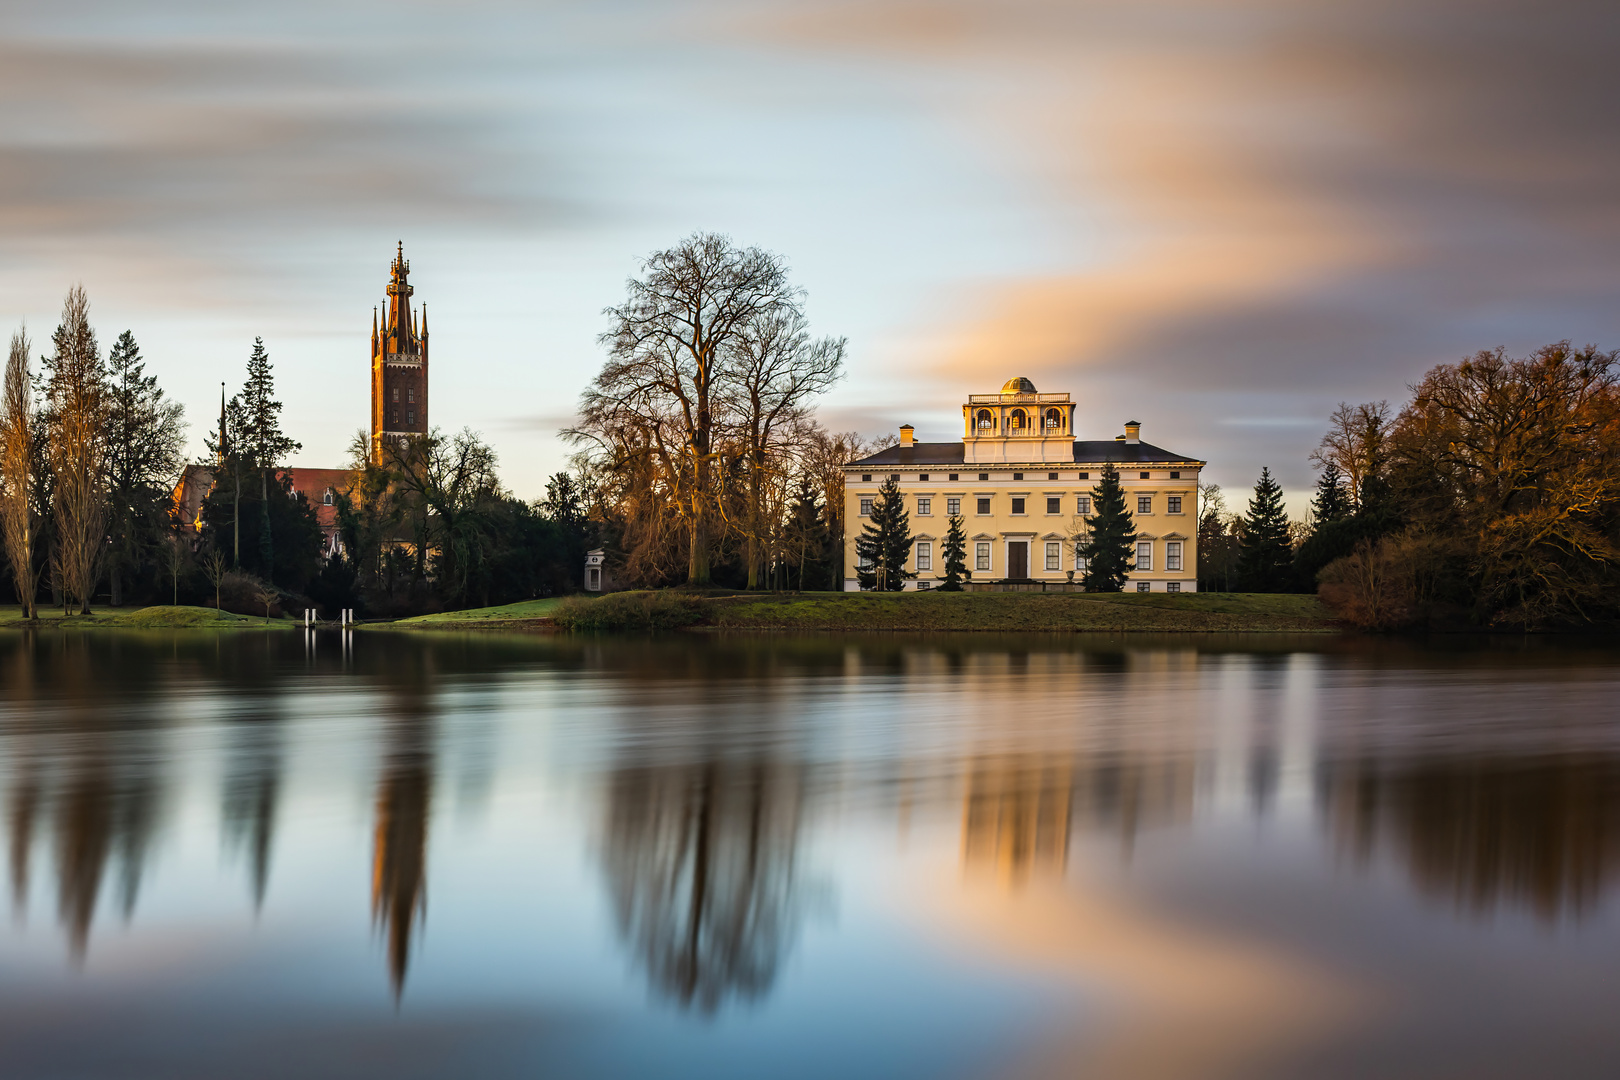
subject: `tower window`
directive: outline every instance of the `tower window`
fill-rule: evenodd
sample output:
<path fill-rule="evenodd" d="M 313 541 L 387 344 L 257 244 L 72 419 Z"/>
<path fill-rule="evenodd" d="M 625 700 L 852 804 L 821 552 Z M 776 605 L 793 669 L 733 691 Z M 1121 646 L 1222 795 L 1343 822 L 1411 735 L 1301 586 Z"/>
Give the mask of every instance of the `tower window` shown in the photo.
<path fill-rule="evenodd" d="M 400 399 L 399 388 L 395 386 L 392 391 L 392 399 L 394 403 L 398 403 Z"/>
<path fill-rule="evenodd" d="M 415 414 L 414 410 L 407 410 L 407 422 L 410 426 L 415 424 Z"/>
<path fill-rule="evenodd" d="M 415 399 L 414 394 L 414 387 L 407 389 L 407 401 L 410 403 L 414 403 Z"/>
<path fill-rule="evenodd" d="M 393 415 L 393 421 L 396 426 L 400 423 L 400 410 L 394 410 Z"/>

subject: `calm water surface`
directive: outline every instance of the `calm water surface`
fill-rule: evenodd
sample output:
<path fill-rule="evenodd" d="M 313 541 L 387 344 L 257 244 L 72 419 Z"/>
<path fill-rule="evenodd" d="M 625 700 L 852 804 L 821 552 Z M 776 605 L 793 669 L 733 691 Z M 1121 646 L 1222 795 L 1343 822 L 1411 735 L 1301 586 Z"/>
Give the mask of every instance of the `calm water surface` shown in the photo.
<path fill-rule="evenodd" d="M 1611 1077 L 1620 1074 L 1620 650 L 1604 642 L 1410 643 L 1255 638 L 884 638 L 601 640 L 357 634 L 0 635 L 0 805 L 10 918 L 0 917 L 0 1077 L 1132 1077 Z"/>

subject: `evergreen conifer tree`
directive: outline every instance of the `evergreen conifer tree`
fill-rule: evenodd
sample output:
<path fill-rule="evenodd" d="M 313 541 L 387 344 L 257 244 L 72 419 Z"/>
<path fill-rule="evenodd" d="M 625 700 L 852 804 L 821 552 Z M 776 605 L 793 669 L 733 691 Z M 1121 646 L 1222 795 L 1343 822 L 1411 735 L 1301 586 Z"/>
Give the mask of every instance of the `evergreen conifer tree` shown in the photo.
<path fill-rule="evenodd" d="M 185 429 L 182 405 L 167 399 L 155 376 L 146 375 L 140 348 L 128 329 L 121 334 L 110 351 L 107 366 L 106 467 L 109 504 L 107 566 L 112 604 L 123 604 L 124 574 L 140 578 L 140 571 L 154 572 L 159 562 L 168 563 L 167 554 L 159 555 L 169 537 L 170 484 L 180 466 Z"/>
<path fill-rule="evenodd" d="M 1283 505 L 1283 491 L 1271 475 L 1268 468 L 1264 468 L 1242 523 L 1238 566 L 1241 589 L 1253 592 L 1286 592 L 1293 581 L 1292 569 L 1293 551 L 1290 541 L 1288 521 Z"/>
<path fill-rule="evenodd" d="M 1127 510 L 1125 497 L 1118 470 L 1111 464 L 1107 464 L 1093 490 L 1093 515 L 1084 519 L 1088 533 L 1080 548 L 1080 556 L 1088 561 L 1081 581 L 1085 590 L 1092 592 L 1122 592 L 1129 571 L 1133 568 L 1136 537 L 1133 520 Z"/>
<path fill-rule="evenodd" d="M 1330 460 L 1324 465 L 1317 487 L 1317 491 L 1312 504 L 1313 513 L 1317 526 L 1340 520 L 1348 516 L 1352 510 L 1351 502 L 1338 466 Z"/>
<path fill-rule="evenodd" d="M 909 519 L 899 487 L 892 477 L 883 483 L 874 502 L 869 522 L 856 542 L 860 566 L 856 569 L 861 588 L 885 591 L 902 591 L 906 578 L 915 578 L 915 574 L 906 571 L 905 565 L 910 553 L 912 538 L 909 532 Z"/>
<path fill-rule="evenodd" d="M 270 478 L 287 455 L 301 449 L 301 444 L 287 437 L 280 427 L 279 416 L 283 406 L 276 398 L 272 366 L 261 338 L 257 338 L 247 363 L 247 377 L 242 392 L 230 402 L 229 428 L 233 442 L 232 451 L 251 469 L 259 474 L 261 493 L 261 520 L 259 534 L 260 562 L 267 576 L 274 564 L 271 518 L 269 503 Z"/>
<path fill-rule="evenodd" d="M 787 525 L 783 538 L 783 550 L 780 562 L 785 585 L 804 591 L 807 582 L 814 582 L 818 588 L 823 587 L 828 573 L 827 565 L 832 547 L 831 531 L 824 513 L 819 491 L 813 477 L 807 474 L 800 477 L 787 513 Z"/>
<path fill-rule="evenodd" d="M 942 548 L 945 571 L 943 583 L 940 587 L 942 591 L 962 591 L 964 582 L 968 576 L 966 565 L 966 540 L 964 519 L 959 513 L 948 518 L 948 529 Z"/>

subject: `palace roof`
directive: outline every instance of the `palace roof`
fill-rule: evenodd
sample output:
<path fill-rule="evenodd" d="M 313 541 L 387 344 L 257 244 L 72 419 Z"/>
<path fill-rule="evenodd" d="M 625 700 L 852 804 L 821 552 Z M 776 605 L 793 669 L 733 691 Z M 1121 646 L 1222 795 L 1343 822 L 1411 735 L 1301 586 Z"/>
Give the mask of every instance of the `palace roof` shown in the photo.
<path fill-rule="evenodd" d="M 1079 440 L 1074 442 L 1074 462 L 1079 463 L 1164 464 L 1196 462 L 1200 459 L 1179 455 L 1145 442 L 1126 442 L 1118 440 Z M 909 467 L 924 465 L 962 465 L 965 461 L 964 443 L 956 442 L 917 442 L 908 447 L 897 444 L 864 458 L 849 462 L 845 468 L 861 466 Z M 1047 467 L 1054 463 L 1047 461 L 1037 461 L 1029 463 L 976 463 L 978 468 L 1004 468 L 1008 465 L 1027 464 L 1032 468 Z"/>

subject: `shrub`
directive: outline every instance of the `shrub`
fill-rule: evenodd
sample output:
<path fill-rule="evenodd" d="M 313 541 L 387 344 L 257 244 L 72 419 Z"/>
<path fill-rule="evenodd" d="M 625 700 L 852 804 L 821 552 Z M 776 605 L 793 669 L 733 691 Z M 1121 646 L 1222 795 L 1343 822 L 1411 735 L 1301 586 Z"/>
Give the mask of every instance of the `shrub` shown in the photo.
<path fill-rule="evenodd" d="M 616 592 L 596 598 L 575 596 L 564 599 L 551 616 L 557 625 L 572 631 L 649 631 L 672 630 L 697 624 L 705 619 L 705 604 L 702 598 L 688 593 L 657 590 Z"/>

